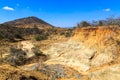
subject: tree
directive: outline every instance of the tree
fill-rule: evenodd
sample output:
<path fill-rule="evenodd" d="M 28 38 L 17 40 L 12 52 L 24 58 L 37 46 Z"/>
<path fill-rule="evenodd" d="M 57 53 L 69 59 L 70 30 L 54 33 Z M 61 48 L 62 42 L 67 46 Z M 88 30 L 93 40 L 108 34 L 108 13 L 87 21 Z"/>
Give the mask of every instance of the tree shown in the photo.
<path fill-rule="evenodd" d="M 83 21 L 80 23 L 80 27 L 86 27 L 91 25 L 87 22 L 87 21 Z"/>
<path fill-rule="evenodd" d="M 98 21 L 93 20 L 91 24 L 91 26 L 97 26 L 98 25 Z"/>
<path fill-rule="evenodd" d="M 80 27 L 80 25 L 81 24 L 77 23 L 77 27 Z"/>
<path fill-rule="evenodd" d="M 115 21 L 115 25 L 116 25 L 120 26 L 120 17 L 118 17 Z"/>
<path fill-rule="evenodd" d="M 111 16 L 106 19 L 106 25 L 114 25 L 115 23 L 114 15 Z"/>
<path fill-rule="evenodd" d="M 98 26 L 103 26 L 103 22 L 101 20 L 99 21 L 98 22 Z"/>

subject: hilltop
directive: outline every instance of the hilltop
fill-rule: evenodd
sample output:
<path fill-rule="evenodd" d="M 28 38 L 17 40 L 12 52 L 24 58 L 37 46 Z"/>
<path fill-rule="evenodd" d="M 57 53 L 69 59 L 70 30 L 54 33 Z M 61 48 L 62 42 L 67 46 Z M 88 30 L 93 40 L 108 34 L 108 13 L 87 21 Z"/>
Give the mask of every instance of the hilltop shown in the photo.
<path fill-rule="evenodd" d="M 40 29 L 42 29 L 53 28 L 54 26 L 44 21 L 43 20 L 33 16 L 30 17 L 22 18 L 11 21 L 3 23 L 4 24 L 11 25 L 15 27 L 26 28 L 32 28 L 36 27 Z"/>

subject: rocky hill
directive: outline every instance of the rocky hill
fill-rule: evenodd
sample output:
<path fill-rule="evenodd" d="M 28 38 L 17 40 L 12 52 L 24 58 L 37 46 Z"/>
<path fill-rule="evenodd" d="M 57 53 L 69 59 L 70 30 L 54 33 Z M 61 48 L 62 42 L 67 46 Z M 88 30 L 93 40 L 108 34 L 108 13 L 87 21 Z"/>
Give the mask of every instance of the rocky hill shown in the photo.
<path fill-rule="evenodd" d="M 26 17 L 28 18 L 23 18 L 12 21 L 6 22 L 2 24 L 0 24 L 0 40 L 4 39 L 8 39 L 10 41 L 15 41 L 15 38 L 22 40 L 26 39 L 25 38 L 26 35 L 28 39 L 30 35 L 35 35 L 40 34 L 44 36 L 45 36 L 47 31 L 55 27 L 53 27 L 53 26 L 42 20 L 38 18 L 34 17 Z"/>
<path fill-rule="evenodd" d="M 33 17 L 28 17 L 14 20 L 12 21 L 6 22 L 3 24 L 11 25 L 15 27 L 26 28 L 32 28 L 36 27 L 40 29 L 47 29 L 55 27 L 54 26 L 36 17 L 32 16 Z"/>
<path fill-rule="evenodd" d="M 43 38 L 41 39 L 46 39 L 50 36 L 57 35 L 62 35 L 68 37 L 72 35 L 72 29 L 59 28 L 55 27 L 48 23 L 38 18 L 34 17 L 26 17 L 28 18 L 23 18 L 12 21 L 6 22 L 2 24 L 0 24 L 0 41 L 6 39 L 9 41 L 22 40 L 29 39 L 33 38 L 32 39 L 36 37 L 34 36 L 40 36 Z"/>

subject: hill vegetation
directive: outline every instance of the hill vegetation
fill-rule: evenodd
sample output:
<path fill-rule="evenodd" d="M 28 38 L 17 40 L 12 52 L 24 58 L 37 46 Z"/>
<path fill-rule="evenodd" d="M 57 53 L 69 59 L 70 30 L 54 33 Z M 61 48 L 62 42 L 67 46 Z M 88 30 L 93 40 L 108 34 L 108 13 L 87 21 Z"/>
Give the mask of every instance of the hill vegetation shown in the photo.
<path fill-rule="evenodd" d="M 82 21 L 79 23 L 78 23 L 76 27 L 84 27 L 91 26 L 92 27 L 97 26 L 95 27 L 100 26 L 108 26 L 115 25 L 120 26 L 120 17 L 116 18 L 113 17 L 115 16 L 111 16 L 109 17 L 105 20 L 100 20 L 96 21 L 94 20 L 91 22 L 86 21 Z"/>
<path fill-rule="evenodd" d="M 40 40 L 44 40 L 48 38 L 49 36 L 58 34 L 59 35 L 65 35 L 67 37 L 71 36 L 73 34 L 71 33 L 72 31 L 71 29 L 67 29 L 57 28 L 53 26 L 42 20 L 35 17 L 26 17 L 28 18 L 23 18 L 8 22 L 6 22 L 2 24 L 0 24 L 0 40 L 7 39 L 9 41 L 15 42 L 19 40 L 23 40 L 30 39 L 32 38 L 29 36 L 33 36 L 32 39 L 34 38 L 38 41 Z"/>

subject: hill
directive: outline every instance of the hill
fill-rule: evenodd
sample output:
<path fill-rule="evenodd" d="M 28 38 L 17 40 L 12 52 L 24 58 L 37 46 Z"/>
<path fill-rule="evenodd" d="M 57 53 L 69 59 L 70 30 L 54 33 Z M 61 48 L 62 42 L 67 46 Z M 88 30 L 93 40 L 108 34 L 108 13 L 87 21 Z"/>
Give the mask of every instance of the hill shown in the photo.
<path fill-rule="evenodd" d="M 5 39 L 10 41 L 15 41 L 15 39 L 24 40 L 30 38 L 30 35 L 37 35 L 37 34 L 42 34 L 44 37 L 45 33 L 44 32 L 46 31 L 46 29 L 40 29 L 36 27 L 36 28 L 18 28 L 18 27 L 15 27 L 11 25 L 8 25 L 8 24 L 2 24 L 0 25 L 0 40 L 3 40 Z M 27 36 L 27 37 L 26 36 Z M 25 37 L 26 37 L 26 38 Z"/>
<path fill-rule="evenodd" d="M 36 27 L 40 29 L 53 28 L 54 26 L 36 17 L 32 16 L 33 17 L 29 17 L 18 19 L 11 21 L 3 23 L 4 24 L 11 25 L 15 27 L 26 28 L 32 28 Z"/>
<path fill-rule="evenodd" d="M 0 24 L 0 40 L 6 39 L 10 41 L 15 41 L 15 39 L 18 40 L 22 40 L 29 39 L 33 38 L 32 39 L 36 36 L 38 35 L 42 36 L 42 39 L 47 39 L 47 37 L 54 35 L 62 35 L 67 36 L 69 37 L 72 33 L 72 29 L 59 28 L 55 27 L 48 23 L 36 17 L 28 17 L 24 18 L 18 19 L 12 21 L 6 22 L 2 24 Z"/>

